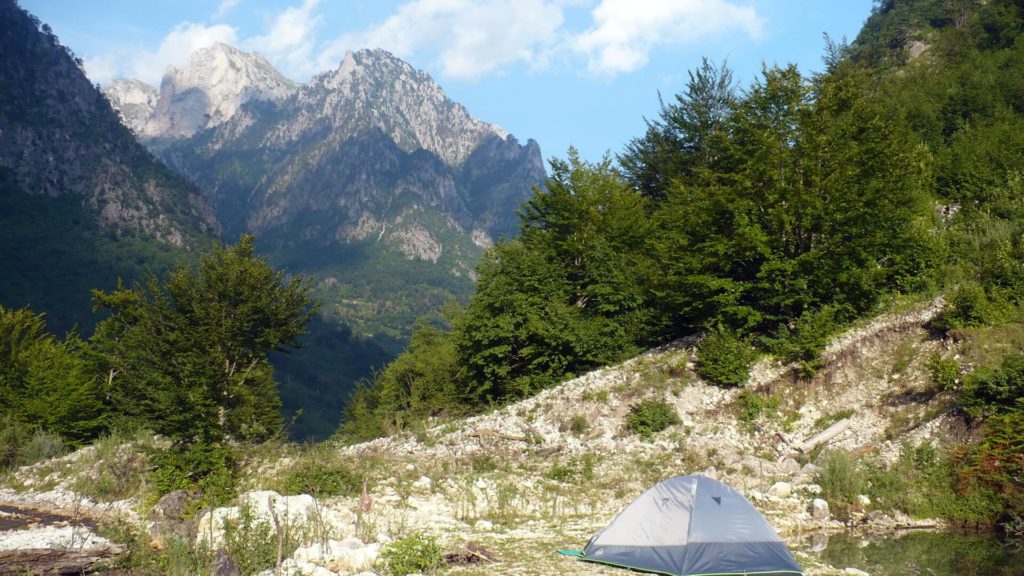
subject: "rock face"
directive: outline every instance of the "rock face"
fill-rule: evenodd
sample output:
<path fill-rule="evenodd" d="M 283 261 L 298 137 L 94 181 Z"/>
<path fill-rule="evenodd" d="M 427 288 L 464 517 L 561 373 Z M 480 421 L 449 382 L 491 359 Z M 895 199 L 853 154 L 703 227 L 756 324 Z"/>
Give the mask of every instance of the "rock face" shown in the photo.
<path fill-rule="evenodd" d="M 129 79 L 117 79 L 102 89 L 104 94 L 114 107 L 115 111 L 119 112 L 123 123 L 136 134 L 143 134 L 156 108 L 159 92 L 151 86 L 139 80 Z"/>
<path fill-rule="evenodd" d="M 210 209 L 197 190 L 158 162 L 125 129 L 107 101 L 82 72 L 69 50 L 60 45 L 48 26 L 40 24 L 10 0 L 0 1 L 0 78 L 0 162 L 0 182 L 31 195 L 74 198 L 98 219 L 101 225 L 116 232 L 145 233 L 179 247 L 190 243 L 195 237 L 217 231 Z"/>
<path fill-rule="evenodd" d="M 294 92 L 296 85 L 282 75 L 259 53 L 247 53 L 222 43 L 216 43 L 192 54 L 183 70 L 169 66 L 162 80 L 158 99 L 151 118 L 141 132 L 142 136 L 169 138 L 187 137 L 202 129 L 219 125 L 234 115 L 240 106 L 252 100 L 281 100 Z"/>

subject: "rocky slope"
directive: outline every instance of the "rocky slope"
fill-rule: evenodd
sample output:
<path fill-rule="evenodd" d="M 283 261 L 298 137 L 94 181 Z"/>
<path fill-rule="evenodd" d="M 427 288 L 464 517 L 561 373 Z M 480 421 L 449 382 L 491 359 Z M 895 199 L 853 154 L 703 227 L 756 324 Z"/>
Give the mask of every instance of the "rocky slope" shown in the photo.
<path fill-rule="evenodd" d="M 150 156 L 122 126 L 105 98 L 88 80 L 68 50 L 60 45 L 47 26 L 42 32 L 38 23 L 11 0 L 0 3 L 0 49 L 0 74 L 5 79 L 0 88 L 0 167 L 9 183 L 27 194 L 75 198 L 91 210 L 103 225 L 119 232 L 133 231 L 149 234 L 179 247 L 217 230 L 208 206 L 197 191 Z"/>
<path fill-rule="evenodd" d="M 761 362 L 745 389 L 784 397 L 779 416 L 746 420 L 740 416 L 741 389 L 721 389 L 704 384 L 691 370 L 692 348 L 684 341 L 580 377 L 530 399 L 484 415 L 349 447 L 325 448 L 307 455 L 291 452 L 253 459 L 240 505 L 270 526 L 285 519 L 310 531 L 288 553 L 281 569 L 287 574 L 353 574 L 382 567 L 374 561 L 389 541 L 417 531 L 435 535 L 446 550 L 479 560 L 481 550 L 498 561 L 449 567 L 449 574 L 621 574 L 620 570 L 576 561 L 553 553 L 558 548 L 578 548 L 648 486 L 669 476 L 700 472 L 720 478 L 746 495 L 790 544 L 809 574 L 860 574 L 824 565 L 817 559 L 825 534 L 858 526 L 860 530 L 882 532 L 937 523 L 893 513 L 872 512 L 869 500 L 842 522 L 822 499 L 814 459 L 798 448 L 800 441 L 826 429 L 838 413 L 844 415 L 849 427 L 828 442 L 828 448 L 857 454 L 869 449 L 883 460 L 894 458 L 901 443 L 954 443 L 962 425 L 948 409 L 946 398 L 928 385 L 924 366 L 930 354 L 948 345 L 930 335 L 925 324 L 941 308 L 941 299 L 874 319 L 838 337 L 826 353 L 828 367 L 811 382 L 794 380 L 795 367 Z M 265 489 L 281 486 L 280 478 L 314 460 L 320 466 L 348 466 L 367 479 L 367 493 L 361 497 L 284 496 Z M 14 478 L 27 492 L 0 491 L 0 503 L 38 506 L 40 501 L 89 502 L 74 493 L 73 465 L 54 461 L 21 470 Z M 625 432 L 624 419 L 632 403 L 648 397 L 664 398 L 674 406 L 683 422 L 646 440 Z M 189 532 L 199 545 L 223 543 L 220 524 L 242 514 L 238 506 L 214 509 L 201 515 Z M 87 506 L 103 515 L 125 503 Z M 64 460 L 91 461 L 87 454 L 67 456 Z"/>
<path fill-rule="evenodd" d="M 173 259 L 176 250 L 189 250 L 209 242 L 219 229 L 209 204 L 195 187 L 154 158 L 123 125 L 104 97 L 86 77 L 72 52 L 60 44 L 50 28 L 19 8 L 14 0 L 1 0 L 0 5 L 0 136 L 0 286 L 0 305 L 33 307 L 48 314 L 51 330 L 66 330 L 77 324 L 84 330 L 89 322 L 90 288 L 111 288 L 119 276 L 129 281 L 160 258 Z"/>

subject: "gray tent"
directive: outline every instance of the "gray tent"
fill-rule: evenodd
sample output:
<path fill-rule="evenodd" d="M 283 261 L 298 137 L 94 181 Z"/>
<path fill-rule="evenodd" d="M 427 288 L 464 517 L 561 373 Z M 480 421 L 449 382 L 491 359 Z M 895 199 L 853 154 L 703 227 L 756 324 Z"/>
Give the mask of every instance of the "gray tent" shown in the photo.
<path fill-rule="evenodd" d="M 671 478 L 661 482 L 646 491 L 619 514 L 609 525 L 594 536 L 583 550 L 582 560 L 602 563 L 673 576 L 779 574 L 802 574 L 801 569 L 786 546 L 765 519 L 742 495 L 719 481 L 700 475 L 690 475 Z"/>

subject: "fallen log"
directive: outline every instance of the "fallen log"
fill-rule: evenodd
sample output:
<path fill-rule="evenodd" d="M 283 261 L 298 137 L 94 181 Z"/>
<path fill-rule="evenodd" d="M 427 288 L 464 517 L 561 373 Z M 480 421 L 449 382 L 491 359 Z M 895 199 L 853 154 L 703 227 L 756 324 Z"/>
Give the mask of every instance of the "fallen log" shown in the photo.
<path fill-rule="evenodd" d="M 97 563 L 109 560 L 119 554 L 122 550 L 113 546 L 99 549 L 73 550 L 33 549 L 10 550 L 0 552 L 0 575 L 47 574 L 84 574 Z"/>
<path fill-rule="evenodd" d="M 483 439 L 485 438 L 490 439 L 499 439 L 524 442 L 529 442 L 530 438 L 526 436 L 520 436 L 510 435 L 491 430 L 478 430 L 468 434 L 468 436 Z"/>
<path fill-rule="evenodd" d="M 825 430 L 802 442 L 798 448 L 803 453 L 810 452 L 820 445 L 825 444 L 848 429 L 852 425 L 852 421 L 848 418 L 844 418 Z"/>

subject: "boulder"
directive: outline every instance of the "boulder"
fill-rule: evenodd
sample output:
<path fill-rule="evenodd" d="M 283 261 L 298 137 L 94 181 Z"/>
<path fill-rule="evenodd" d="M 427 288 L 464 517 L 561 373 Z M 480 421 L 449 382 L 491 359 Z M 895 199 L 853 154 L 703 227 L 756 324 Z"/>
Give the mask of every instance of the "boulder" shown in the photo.
<path fill-rule="evenodd" d="M 156 549 L 166 549 L 169 538 L 189 539 L 193 528 L 192 522 L 186 517 L 185 512 L 188 502 L 188 494 L 183 490 L 174 490 L 163 496 L 153 507 L 148 515 L 147 532 L 152 547 Z"/>
<path fill-rule="evenodd" d="M 197 543 L 213 548 L 222 547 L 225 523 L 241 521 L 243 509 L 247 511 L 254 525 L 266 524 L 273 530 L 275 525 L 275 515 L 278 523 L 297 528 L 319 519 L 320 511 L 315 499 L 309 495 L 283 496 L 273 491 L 253 491 L 240 496 L 240 506 L 216 508 L 205 512 L 200 516 L 197 526 Z"/>
<path fill-rule="evenodd" d="M 866 507 L 870 505 L 871 501 L 869 497 L 865 495 L 861 494 L 856 497 L 858 505 L 862 507 Z"/>
<path fill-rule="evenodd" d="M 794 458 L 788 457 L 780 462 L 777 466 L 778 473 L 788 476 L 795 476 L 801 473 L 801 466 Z"/>
<path fill-rule="evenodd" d="M 241 576 L 239 567 L 237 565 L 224 549 L 218 549 L 215 554 L 211 564 L 209 572 L 210 576 Z"/>
<path fill-rule="evenodd" d="M 828 502 L 823 499 L 817 498 L 812 501 L 810 512 L 813 519 L 818 520 L 829 520 L 831 516 Z"/>
<path fill-rule="evenodd" d="M 414 482 L 413 481 L 412 488 L 415 490 L 422 492 L 430 492 L 432 488 L 432 479 L 426 476 L 422 476 Z"/>
<path fill-rule="evenodd" d="M 842 574 L 849 576 L 870 576 L 870 574 L 864 571 L 852 567 L 848 567 L 843 569 Z"/>
<path fill-rule="evenodd" d="M 340 573 L 349 573 L 367 571 L 377 562 L 380 550 L 380 543 L 366 544 L 357 538 L 349 538 L 341 541 L 333 540 L 314 543 L 297 549 L 292 557 L 297 561 L 311 563 L 328 569 L 333 572 Z"/>
<path fill-rule="evenodd" d="M 780 481 L 772 485 L 768 492 L 772 496 L 779 498 L 788 498 L 792 493 L 792 485 L 789 483 Z"/>

